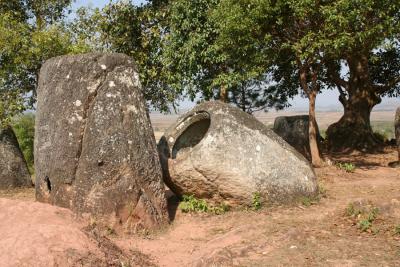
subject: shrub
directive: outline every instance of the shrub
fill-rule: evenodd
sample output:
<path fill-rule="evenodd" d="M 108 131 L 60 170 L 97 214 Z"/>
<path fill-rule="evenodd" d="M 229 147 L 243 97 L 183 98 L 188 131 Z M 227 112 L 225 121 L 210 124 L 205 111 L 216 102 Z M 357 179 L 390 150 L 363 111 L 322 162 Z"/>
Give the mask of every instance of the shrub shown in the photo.
<path fill-rule="evenodd" d="M 356 204 L 352 203 L 350 204 L 349 204 L 346 210 L 346 215 L 355 219 L 356 219 L 356 223 L 359 230 L 363 232 L 372 232 L 377 233 L 376 229 L 373 229 L 373 223 L 376 219 L 380 210 L 376 207 L 370 205 Z"/>
<path fill-rule="evenodd" d="M 179 205 L 179 209 L 183 212 L 188 213 L 198 212 L 207 213 L 205 212 L 213 213 L 219 215 L 224 213 L 229 210 L 229 206 L 224 203 L 223 203 L 219 205 L 215 206 L 208 204 L 205 200 L 201 199 L 198 199 L 192 195 L 186 196 L 188 195 L 184 195 Z"/>
<path fill-rule="evenodd" d="M 252 207 L 253 210 L 257 210 L 261 209 L 262 204 L 261 201 L 261 197 L 260 193 L 257 192 L 253 194 Z"/>
<path fill-rule="evenodd" d="M 383 132 L 374 132 L 374 137 L 382 143 L 384 143 L 388 141 L 389 139 L 388 134 L 386 132 L 382 131 Z"/>
<path fill-rule="evenodd" d="M 35 115 L 32 113 L 27 113 L 18 116 L 13 119 L 12 124 L 15 133 L 18 140 L 19 144 L 28 166 L 29 170 L 34 174 L 34 142 L 35 120 Z"/>
<path fill-rule="evenodd" d="M 356 167 L 354 164 L 350 163 L 339 163 L 338 162 L 337 167 L 340 169 L 350 173 L 355 172 L 353 171 L 357 168 Z"/>
<path fill-rule="evenodd" d="M 400 224 L 398 225 L 396 225 L 394 229 L 395 236 L 396 235 L 400 235 Z"/>
<path fill-rule="evenodd" d="M 310 207 L 313 203 L 313 200 L 311 198 L 307 197 L 302 197 L 301 200 L 301 204 L 306 207 Z"/>
<path fill-rule="evenodd" d="M 377 216 L 379 211 L 378 208 L 375 207 L 371 209 L 370 210 L 366 215 L 365 218 L 359 221 L 358 224 L 358 228 L 363 232 L 365 232 L 369 230 L 372 226 L 372 224 L 375 220 Z"/>
<path fill-rule="evenodd" d="M 318 187 L 318 199 L 325 198 L 327 198 L 328 194 L 327 196 L 327 191 L 325 187 L 321 184 L 319 184 Z"/>

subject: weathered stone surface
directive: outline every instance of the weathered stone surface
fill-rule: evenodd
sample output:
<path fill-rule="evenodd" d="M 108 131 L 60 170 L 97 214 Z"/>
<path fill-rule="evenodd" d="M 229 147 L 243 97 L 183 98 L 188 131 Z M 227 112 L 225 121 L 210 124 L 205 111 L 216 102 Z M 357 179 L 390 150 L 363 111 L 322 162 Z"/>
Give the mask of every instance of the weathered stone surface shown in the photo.
<path fill-rule="evenodd" d="M 395 136 L 397 145 L 399 148 L 399 154 L 400 152 L 400 107 L 398 108 L 397 108 L 395 116 L 395 124 L 394 122 L 395 128 Z M 399 155 L 400 157 L 400 154 Z"/>
<path fill-rule="evenodd" d="M 69 208 L 79 213 L 90 213 L 105 218 L 114 214 L 122 223 L 126 222 L 133 226 L 140 225 L 151 227 L 167 221 L 166 201 L 161 169 L 157 153 L 155 140 L 142 92 L 136 68 L 129 58 L 122 54 L 90 54 L 59 57 L 51 59 L 44 64 L 40 73 L 36 122 L 35 143 L 36 193 L 37 200 Z"/>
<path fill-rule="evenodd" d="M 400 167 L 400 106 L 396 111 L 394 123 L 395 132 L 395 136 L 398 153 L 398 160 L 399 161 L 390 163 L 390 166 L 393 167 Z"/>
<path fill-rule="evenodd" d="M 202 103 L 183 116 L 165 132 L 158 145 L 164 176 L 164 181 L 177 195 L 192 194 L 199 198 L 206 198 L 215 202 L 225 201 L 232 205 L 250 204 L 255 193 L 259 193 L 266 203 L 285 203 L 290 202 L 302 196 L 313 196 L 317 191 L 316 177 L 310 165 L 304 157 L 277 135 L 252 116 L 236 108 L 219 101 Z"/>
<path fill-rule="evenodd" d="M 13 130 L 9 127 L 2 129 L 0 127 L 0 189 L 7 189 L 19 187 L 32 186 L 31 176 L 30 176 L 25 159 L 21 151 L 16 137 Z"/>
<path fill-rule="evenodd" d="M 309 160 L 311 160 L 311 156 L 309 142 L 309 115 L 299 115 L 297 116 L 280 116 L 275 119 L 273 128 L 274 132 L 284 139 L 288 143 Z M 319 140 L 320 138 L 319 132 L 317 128 L 317 134 Z"/>

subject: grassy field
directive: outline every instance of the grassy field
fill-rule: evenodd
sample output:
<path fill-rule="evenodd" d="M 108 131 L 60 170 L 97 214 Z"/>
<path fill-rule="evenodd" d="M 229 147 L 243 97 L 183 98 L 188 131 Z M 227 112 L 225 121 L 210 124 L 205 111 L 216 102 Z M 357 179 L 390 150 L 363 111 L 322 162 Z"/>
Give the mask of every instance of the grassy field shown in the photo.
<path fill-rule="evenodd" d="M 387 139 L 389 139 L 389 140 L 395 137 L 394 134 L 394 126 L 393 122 L 389 121 L 373 121 L 371 122 L 374 132 L 375 132 L 380 134 Z"/>

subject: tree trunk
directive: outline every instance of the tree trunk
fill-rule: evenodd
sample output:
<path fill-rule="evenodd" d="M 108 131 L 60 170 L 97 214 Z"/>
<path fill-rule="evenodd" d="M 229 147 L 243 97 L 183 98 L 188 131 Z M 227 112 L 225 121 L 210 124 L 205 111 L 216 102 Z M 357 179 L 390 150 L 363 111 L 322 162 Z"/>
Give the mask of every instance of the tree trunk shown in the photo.
<path fill-rule="evenodd" d="M 319 151 L 317 136 L 317 130 L 318 128 L 316 120 L 315 111 L 315 106 L 316 96 L 319 90 L 320 90 L 320 86 L 317 81 L 318 75 L 318 71 L 311 68 L 308 64 L 303 64 L 298 57 L 297 62 L 299 69 L 299 78 L 300 84 L 303 90 L 307 94 L 309 101 L 309 142 L 310 150 L 312 165 L 316 167 L 322 166 L 323 161 L 322 160 Z M 309 86 L 307 79 L 308 74 L 311 74 L 312 80 L 311 86 Z"/>
<path fill-rule="evenodd" d="M 353 106 L 348 106 L 350 107 L 345 108 L 344 114 L 341 119 L 337 122 L 329 126 L 327 132 L 328 142 L 328 146 L 329 150 L 338 152 L 339 151 L 344 151 L 356 149 L 357 150 L 369 150 L 374 147 L 376 147 L 377 142 L 378 142 L 374 136 L 369 120 L 370 112 L 369 110 L 360 109 Z"/>
<path fill-rule="evenodd" d="M 339 121 L 329 126 L 327 130 L 328 144 L 329 151 L 346 151 L 350 150 L 371 151 L 378 149 L 383 143 L 374 135 L 370 122 L 370 116 L 372 109 L 377 103 L 372 100 L 363 94 L 359 96 L 352 95 L 348 100 L 348 104 L 344 105 L 344 113 Z"/>
<path fill-rule="evenodd" d="M 312 161 L 313 166 L 318 167 L 322 165 L 322 160 L 319 151 L 317 136 L 317 128 L 318 128 L 316 120 L 315 109 L 316 92 L 312 91 L 309 95 L 309 140 L 310 150 Z"/>
<path fill-rule="evenodd" d="M 375 105 L 381 102 L 380 96 L 375 92 L 370 79 L 368 68 L 368 58 L 361 56 L 357 59 L 352 58 L 348 60 L 350 72 L 350 78 L 346 89 L 347 95 L 342 92 L 339 99 L 344 108 L 344 113 L 339 121 L 329 126 L 327 130 L 328 146 L 329 150 L 339 152 L 354 150 L 367 151 L 374 151 L 381 147 L 382 143 L 374 134 L 370 123 L 370 115 L 372 110 Z"/>
<path fill-rule="evenodd" d="M 220 100 L 225 103 L 229 102 L 228 101 L 227 90 L 225 85 L 222 85 L 220 91 Z"/>

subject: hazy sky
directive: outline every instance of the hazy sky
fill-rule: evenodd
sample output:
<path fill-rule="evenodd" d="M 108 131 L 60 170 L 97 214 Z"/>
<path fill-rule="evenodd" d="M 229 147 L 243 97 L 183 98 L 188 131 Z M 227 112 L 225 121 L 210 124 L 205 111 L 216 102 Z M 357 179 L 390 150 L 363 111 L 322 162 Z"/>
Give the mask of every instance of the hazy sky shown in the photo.
<path fill-rule="evenodd" d="M 97 7 L 101 7 L 110 2 L 110 0 L 76 0 L 74 4 L 73 3 L 73 8 L 74 8 L 82 6 L 88 6 Z M 134 0 L 133 2 L 136 4 L 140 4 L 146 2 L 143 0 Z M 115 3 L 115 0 L 114 1 Z"/>
<path fill-rule="evenodd" d="M 338 94 L 337 90 L 325 90 L 324 92 L 318 95 L 316 103 L 317 111 L 318 109 L 335 108 L 342 108 L 342 107 L 338 100 Z M 76 0 L 76 2 L 72 5 L 72 9 L 75 10 L 79 7 L 84 6 L 101 7 L 110 2 L 110 0 Z M 308 100 L 301 97 L 297 95 L 291 102 L 292 106 L 298 108 L 302 109 L 308 107 Z M 382 103 L 377 106 L 383 106 L 390 103 L 391 104 L 400 105 L 400 99 L 390 98 L 392 99 L 383 99 Z M 194 105 L 189 102 L 188 100 L 181 104 L 181 108 L 188 108 Z M 147 1 L 143 0 L 134 0 L 133 2 L 138 5 Z"/>

